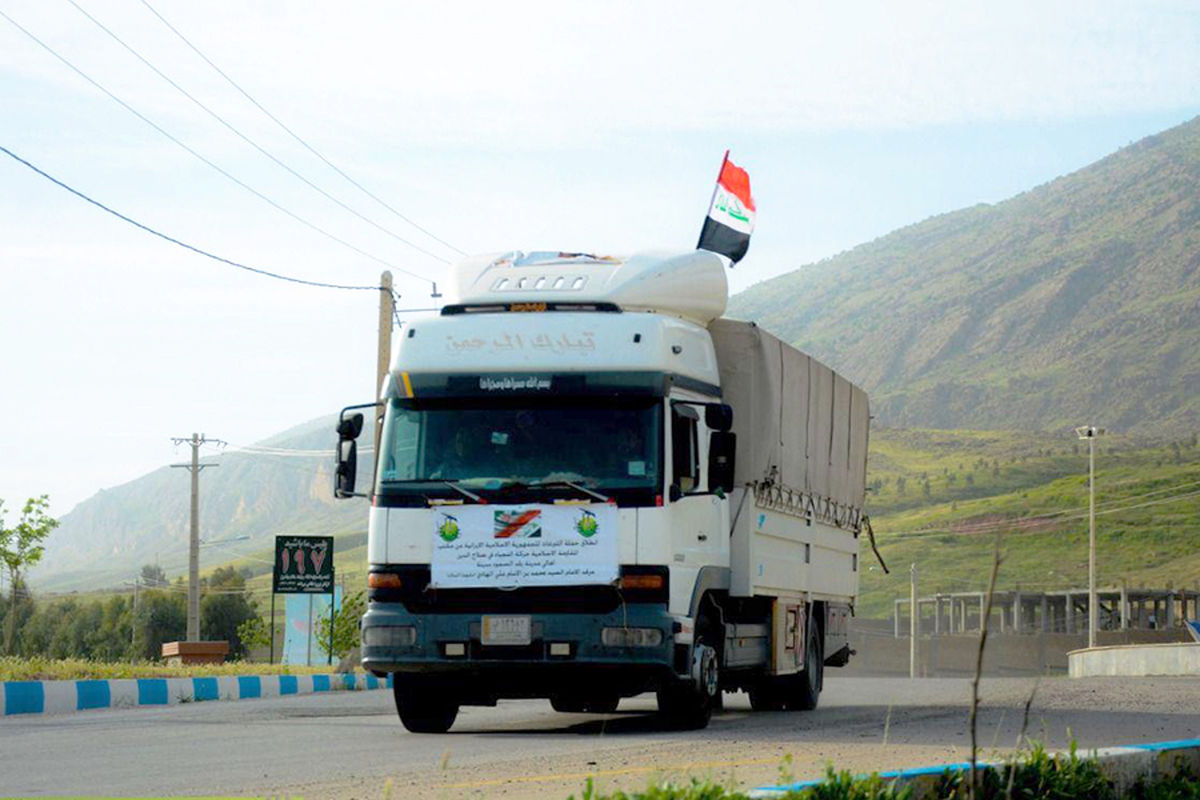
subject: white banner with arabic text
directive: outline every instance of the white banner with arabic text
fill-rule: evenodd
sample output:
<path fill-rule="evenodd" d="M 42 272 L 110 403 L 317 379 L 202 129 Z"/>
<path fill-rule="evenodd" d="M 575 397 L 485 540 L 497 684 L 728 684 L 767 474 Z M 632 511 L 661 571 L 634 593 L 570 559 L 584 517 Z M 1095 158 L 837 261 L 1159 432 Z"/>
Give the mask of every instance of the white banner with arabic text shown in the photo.
<path fill-rule="evenodd" d="M 432 586 L 439 588 L 520 587 L 609 584 L 618 578 L 618 508 L 610 504 L 564 505 L 467 505 L 441 508 L 434 515 L 432 573 Z"/>

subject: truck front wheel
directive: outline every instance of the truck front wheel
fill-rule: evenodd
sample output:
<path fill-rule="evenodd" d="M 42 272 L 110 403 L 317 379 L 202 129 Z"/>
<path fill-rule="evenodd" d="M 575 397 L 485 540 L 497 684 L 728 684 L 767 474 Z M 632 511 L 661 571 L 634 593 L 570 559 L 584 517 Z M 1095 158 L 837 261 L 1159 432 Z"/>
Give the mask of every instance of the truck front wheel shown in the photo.
<path fill-rule="evenodd" d="M 454 699 L 446 696 L 434 686 L 428 685 L 424 682 L 411 680 L 401 681 L 398 676 L 394 683 L 394 695 L 397 712 L 404 727 L 409 731 L 415 733 L 445 733 L 451 728 L 457 716 L 459 705 Z"/>
<path fill-rule="evenodd" d="M 705 638 L 699 638 L 693 648 L 693 662 L 690 680 L 667 686 L 658 691 L 657 696 L 659 713 L 670 726 L 680 729 L 702 729 L 708 725 L 714 709 L 720 705 L 719 653 Z"/>

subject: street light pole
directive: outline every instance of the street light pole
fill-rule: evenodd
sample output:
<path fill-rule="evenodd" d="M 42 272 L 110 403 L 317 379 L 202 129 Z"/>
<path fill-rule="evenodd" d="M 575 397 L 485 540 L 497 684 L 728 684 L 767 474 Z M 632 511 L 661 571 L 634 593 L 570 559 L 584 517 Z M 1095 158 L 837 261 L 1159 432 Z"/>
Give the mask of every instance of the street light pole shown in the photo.
<path fill-rule="evenodd" d="M 1088 626 L 1088 648 L 1095 648 L 1097 644 L 1098 618 L 1098 599 L 1096 583 L 1096 547 L 1095 524 L 1095 439 L 1106 430 L 1093 426 L 1076 427 L 1078 438 L 1088 440 L 1089 450 L 1089 575 Z"/>

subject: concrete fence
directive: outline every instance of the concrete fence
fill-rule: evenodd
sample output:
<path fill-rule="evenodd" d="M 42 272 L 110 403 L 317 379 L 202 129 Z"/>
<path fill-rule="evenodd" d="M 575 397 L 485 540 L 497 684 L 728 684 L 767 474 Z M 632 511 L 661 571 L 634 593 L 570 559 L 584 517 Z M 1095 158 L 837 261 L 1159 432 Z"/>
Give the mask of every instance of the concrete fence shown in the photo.
<path fill-rule="evenodd" d="M 91 680 L 13 681 L 0 683 L 0 717 L 28 714 L 58 714 L 108 708 L 160 707 L 174 704 L 225 700 L 242 700 L 337 691 L 370 690 L 392 687 L 391 676 L 381 679 L 369 674 L 342 674 L 221 676 L 182 678 L 159 678 Z"/>
<path fill-rule="evenodd" d="M 1069 666 L 1068 653 L 1087 646 L 1086 633 L 1000 633 L 992 630 L 989 634 L 984 656 L 984 674 L 992 676 L 1067 674 Z M 908 637 L 897 639 L 891 635 L 890 621 L 855 620 L 851 628 L 851 646 L 856 652 L 846 668 L 829 671 L 832 676 L 909 676 L 909 641 Z M 960 677 L 973 675 L 979 640 L 978 632 L 969 631 L 961 634 L 926 635 L 919 638 L 918 671 L 922 677 Z M 1100 631 L 1100 645 L 1167 644 L 1181 642 L 1189 638 L 1183 627 L 1167 630 Z"/>

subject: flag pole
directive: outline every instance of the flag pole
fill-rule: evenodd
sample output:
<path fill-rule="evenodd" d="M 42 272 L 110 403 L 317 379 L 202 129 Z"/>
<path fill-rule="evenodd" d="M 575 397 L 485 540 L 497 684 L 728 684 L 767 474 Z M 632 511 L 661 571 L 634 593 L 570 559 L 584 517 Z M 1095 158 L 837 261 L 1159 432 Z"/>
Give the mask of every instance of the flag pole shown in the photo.
<path fill-rule="evenodd" d="M 713 191 L 710 200 L 709 208 L 706 212 L 706 219 L 712 208 L 720 183 L 720 178 L 724 171 L 724 167 L 728 161 L 730 151 L 728 148 L 724 154 L 721 166 L 718 173 L 718 178 L 714 185 Z M 702 230 L 695 249 L 699 249 L 699 245 L 703 241 L 704 227 L 702 224 Z"/>

